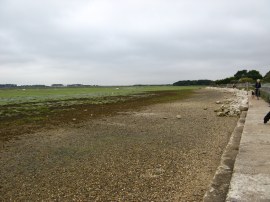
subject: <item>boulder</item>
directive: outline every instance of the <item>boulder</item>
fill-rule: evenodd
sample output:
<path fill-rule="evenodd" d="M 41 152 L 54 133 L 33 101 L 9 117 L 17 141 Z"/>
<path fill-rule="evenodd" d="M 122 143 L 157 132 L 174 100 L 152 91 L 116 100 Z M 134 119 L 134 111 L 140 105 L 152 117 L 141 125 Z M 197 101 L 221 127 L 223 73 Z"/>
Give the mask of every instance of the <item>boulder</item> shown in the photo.
<path fill-rule="evenodd" d="M 240 105 L 239 109 L 241 110 L 239 111 L 247 111 L 248 109 L 248 105 Z"/>
<path fill-rule="evenodd" d="M 225 113 L 223 112 L 218 112 L 217 115 L 218 116 L 220 117 L 225 116 Z"/>
<path fill-rule="evenodd" d="M 222 111 L 226 114 L 229 114 L 230 110 L 231 109 L 226 108 Z"/>
<path fill-rule="evenodd" d="M 215 112 L 222 112 L 222 109 L 220 108 L 218 108 L 213 111 Z"/>
<path fill-rule="evenodd" d="M 214 103 L 219 104 L 221 104 L 219 108 L 218 108 L 213 111 L 217 112 L 217 116 L 229 116 L 233 117 L 238 116 L 241 114 L 241 111 L 247 111 L 249 106 L 249 103 L 248 96 L 245 90 L 241 90 L 228 88 L 220 88 L 210 87 L 210 89 L 220 90 L 222 92 L 231 94 L 230 95 L 230 97 L 226 96 L 224 100 L 219 100 Z"/>

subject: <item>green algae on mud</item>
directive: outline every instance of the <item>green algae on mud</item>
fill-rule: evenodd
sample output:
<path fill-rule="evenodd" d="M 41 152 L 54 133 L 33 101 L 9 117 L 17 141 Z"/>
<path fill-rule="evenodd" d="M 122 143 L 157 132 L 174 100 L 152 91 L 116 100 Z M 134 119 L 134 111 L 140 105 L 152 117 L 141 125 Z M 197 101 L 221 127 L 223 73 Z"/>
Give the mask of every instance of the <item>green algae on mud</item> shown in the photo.
<path fill-rule="evenodd" d="M 75 97 L 64 100 L 57 100 L 55 99 L 51 100 L 35 101 L 0 105 L 0 119 L 1 123 L 0 128 L 0 141 L 5 141 L 25 133 L 31 133 L 45 127 L 58 126 L 64 124 L 75 124 L 87 120 L 103 116 L 110 116 L 114 115 L 118 112 L 128 111 L 153 104 L 168 102 L 173 102 L 177 100 L 184 99 L 192 95 L 195 89 L 199 87 L 170 87 L 140 87 L 141 89 L 134 94 L 130 94 L 114 96 L 103 96 L 102 92 L 99 96 L 85 98 L 83 93 L 81 97 Z M 146 92 L 141 93 L 142 89 Z"/>
<path fill-rule="evenodd" d="M 76 87 L 70 88 L 72 87 L 44 88 L 28 88 L 0 89 L 0 105 L 5 105 L 14 104 L 34 102 L 33 103 L 39 102 L 69 100 L 76 99 L 74 100 L 81 99 L 98 98 L 102 97 L 125 96 L 146 93 L 154 91 L 171 91 L 189 89 L 195 89 L 199 87 L 185 86 L 186 87 L 175 86 L 120 86 L 118 87 Z"/>

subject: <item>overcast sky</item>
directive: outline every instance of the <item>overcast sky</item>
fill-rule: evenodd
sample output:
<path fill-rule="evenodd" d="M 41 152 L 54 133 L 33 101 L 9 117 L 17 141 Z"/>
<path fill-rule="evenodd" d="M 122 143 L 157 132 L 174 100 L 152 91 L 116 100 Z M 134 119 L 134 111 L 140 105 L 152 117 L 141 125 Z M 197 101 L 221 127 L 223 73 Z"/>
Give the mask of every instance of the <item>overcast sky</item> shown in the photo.
<path fill-rule="evenodd" d="M 69 84 L 74 83 L 108 85 L 152 84 L 165 84 L 175 82 L 179 80 L 208 79 L 219 79 L 234 75 L 239 70 L 245 69 L 249 70 L 256 69 L 263 75 L 270 70 L 270 0 L 264 0 L 106 0 L 0 0 L 0 83 L 35 84 L 47 84 L 58 83 Z"/>

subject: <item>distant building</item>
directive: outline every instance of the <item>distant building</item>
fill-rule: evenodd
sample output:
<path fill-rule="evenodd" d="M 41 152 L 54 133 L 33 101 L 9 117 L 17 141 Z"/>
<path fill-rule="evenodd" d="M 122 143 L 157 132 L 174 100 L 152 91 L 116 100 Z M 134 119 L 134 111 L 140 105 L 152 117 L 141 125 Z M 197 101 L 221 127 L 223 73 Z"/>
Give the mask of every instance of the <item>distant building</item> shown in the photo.
<path fill-rule="evenodd" d="M 38 84 L 36 85 L 24 85 L 18 86 L 21 88 L 44 88 L 48 86 L 44 85 Z"/>
<path fill-rule="evenodd" d="M 64 87 L 64 85 L 62 84 L 52 84 L 51 87 Z"/>
<path fill-rule="evenodd" d="M 81 87 L 85 85 L 82 84 L 71 84 L 67 85 L 67 87 Z"/>

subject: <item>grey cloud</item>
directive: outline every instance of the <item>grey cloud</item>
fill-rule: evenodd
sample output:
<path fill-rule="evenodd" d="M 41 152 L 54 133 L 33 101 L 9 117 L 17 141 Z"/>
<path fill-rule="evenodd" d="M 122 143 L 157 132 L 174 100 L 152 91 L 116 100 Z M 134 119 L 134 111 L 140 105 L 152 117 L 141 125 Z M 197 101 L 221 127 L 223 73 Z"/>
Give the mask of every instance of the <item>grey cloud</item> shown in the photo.
<path fill-rule="evenodd" d="M 77 1 L 67 1 L 1 0 L 0 7 L 0 77 L 2 82 L 15 83 L 24 83 L 24 80 L 33 83 L 53 83 L 57 82 L 74 83 L 121 84 L 148 83 L 170 83 L 182 79 L 218 79 L 230 76 L 240 69 L 254 68 L 264 73 L 269 72 L 270 34 L 269 10 L 270 2 L 265 0 L 255 1 L 248 0 L 234 1 L 199 1 L 153 0 L 143 1 L 121 0 L 111 1 L 107 0 Z M 19 72 L 24 74 L 22 78 L 12 76 Z"/>

